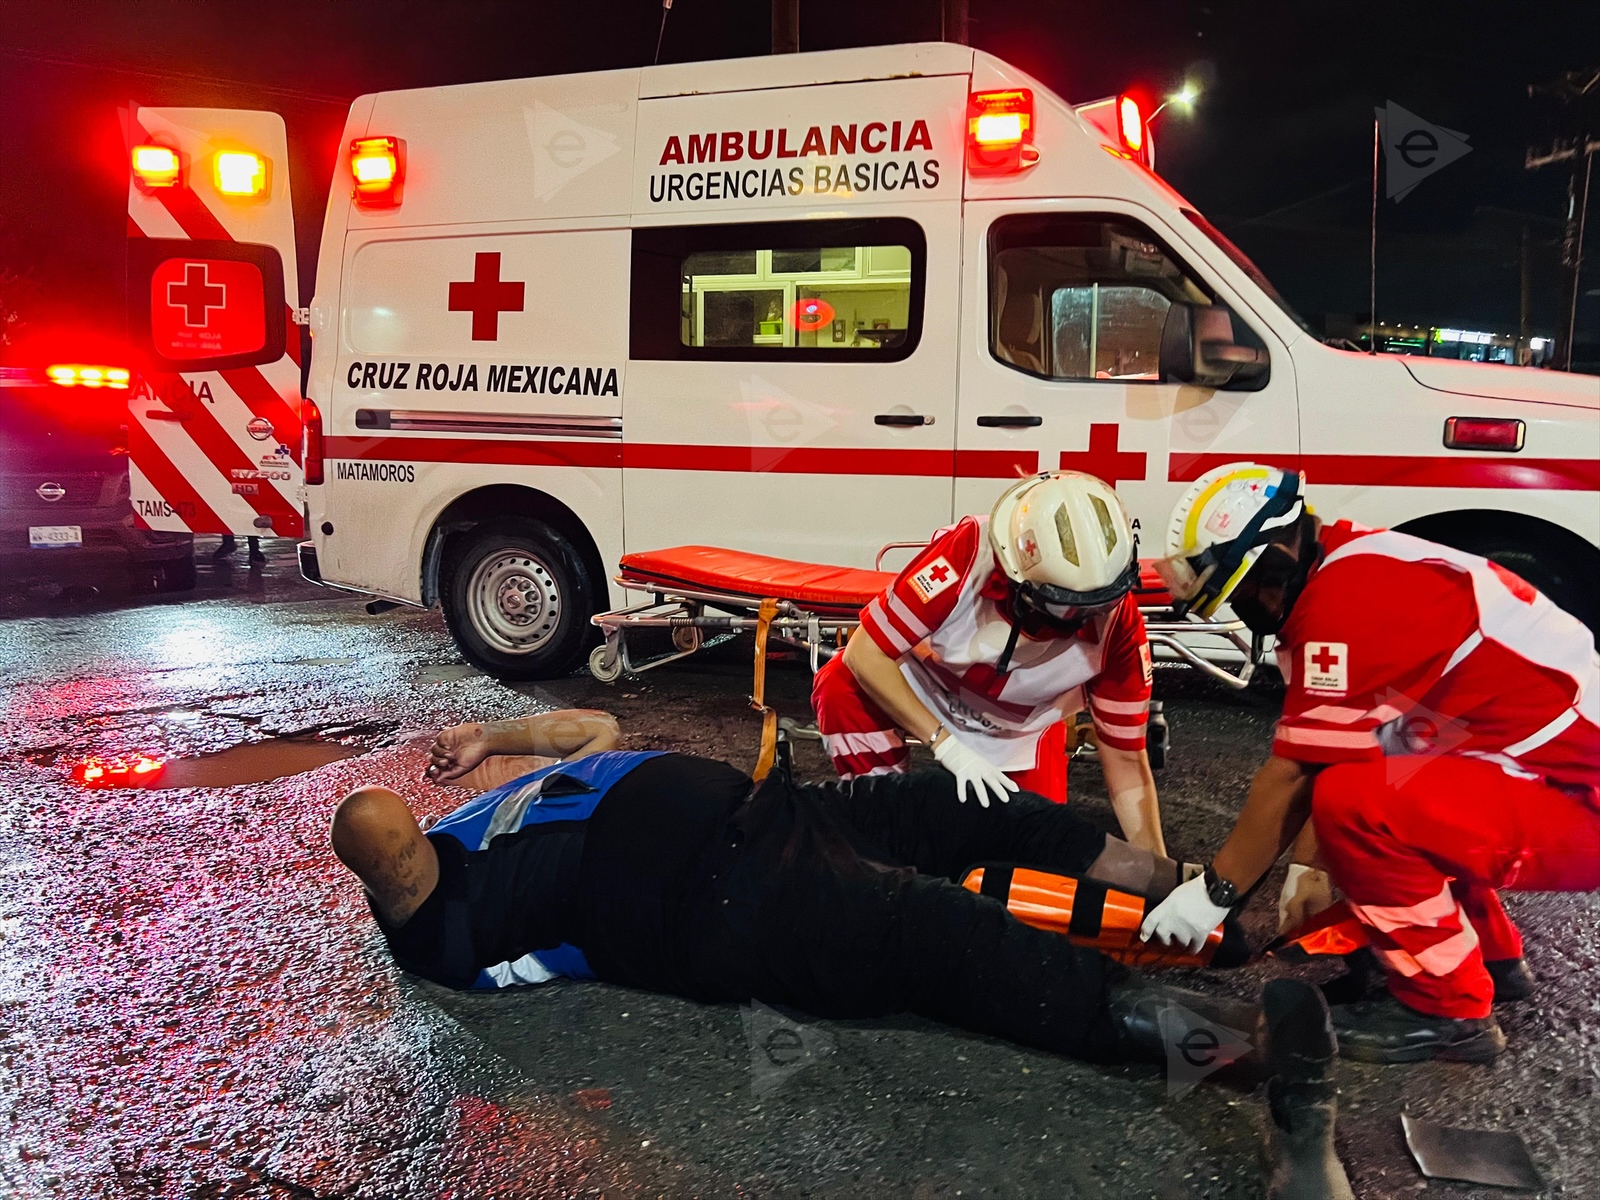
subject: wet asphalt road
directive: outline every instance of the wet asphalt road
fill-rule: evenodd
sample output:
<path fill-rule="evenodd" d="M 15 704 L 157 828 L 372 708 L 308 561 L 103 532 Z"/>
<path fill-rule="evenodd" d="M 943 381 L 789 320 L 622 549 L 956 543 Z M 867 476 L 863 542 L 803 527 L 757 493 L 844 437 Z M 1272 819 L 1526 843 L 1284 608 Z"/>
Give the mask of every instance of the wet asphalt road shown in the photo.
<path fill-rule="evenodd" d="M 422 813 L 448 811 L 461 797 L 419 780 L 425 741 L 440 724 L 576 704 L 615 710 L 637 747 L 665 747 L 753 764 L 757 724 L 746 708 L 748 649 L 737 642 L 612 688 L 585 677 L 510 688 L 477 675 L 458 660 L 437 614 L 400 610 L 369 618 L 355 599 L 302 585 L 282 543 L 263 572 L 201 564 L 201 590 L 185 600 L 62 598 L 41 592 L 0 594 L 0 601 L 0 1127 L 0 1191 L 20 1197 L 496 1197 L 593 1195 L 836 1196 L 1252 1197 L 1261 1195 L 1258 1155 L 1265 1119 L 1261 1094 L 1209 1085 L 1172 1100 L 1157 1069 L 1089 1067 L 912 1019 L 798 1023 L 770 1010 L 704 1006 L 597 984 L 563 984 L 499 995 L 458 995 L 400 975 L 388 961 L 356 887 L 326 848 L 327 815 L 340 795 L 362 781 L 394 786 Z M 1554 1196 L 1600 1198 L 1600 949 L 1594 896 L 1512 896 L 1541 985 L 1536 1002 L 1502 1011 L 1512 1050 L 1495 1066 L 1343 1067 L 1340 1149 L 1360 1197 L 1507 1195 L 1422 1178 L 1402 1145 L 1398 1113 L 1524 1134 Z M 1161 781 L 1169 845 L 1193 858 L 1218 844 L 1268 741 L 1276 697 L 1269 688 L 1225 696 L 1180 672 L 1162 672 L 1175 750 Z M 155 792 L 83 791 L 65 777 L 82 754 L 192 754 L 307 731 L 357 747 L 360 755 L 268 784 Z M 808 680 L 802 663 L 776 663 L 769 691 L 783 712 L 803 714 Z M 1095 820 L 1109 819 L 1096 767 L 1074 764 L 1073 801 Z M 1198 986 L 1249 995 L 1277 966 L 1198 978 Z M 800 743 L 800 769 L 819 778 L 824 766 L 816 743 Z M 1258 901 L 1253 932 L 1265 941 L 1270 905 Z"/>

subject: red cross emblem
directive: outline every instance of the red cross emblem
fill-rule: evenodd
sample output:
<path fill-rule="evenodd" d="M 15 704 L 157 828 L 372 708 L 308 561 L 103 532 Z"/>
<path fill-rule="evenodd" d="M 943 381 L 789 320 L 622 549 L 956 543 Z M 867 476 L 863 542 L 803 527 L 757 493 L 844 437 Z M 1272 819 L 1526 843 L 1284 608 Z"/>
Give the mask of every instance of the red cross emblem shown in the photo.
<path fill-rule="evenodd" d="M 928 573 L 930 578 L 935 582 L 942 583 L 951 575 L 951 568 L 942 563 L 931 568 Z"/>
<path fill-rule="evenodd" d="M 500 280 L 501 253 L 497 252 L 480 252 L 475 255 L 474 278 L 470 281 L 452 281 L 449 285 L 449 312 L 463 311 L 472 313 L 472 341 L 492 341 L 498 338 L 498 313 L 524 311 L 525 282 Z"/>
<path fill-rule="evenodd" d="M 193 327 L 203 327 L 209 325 L 209 310 L 225 308 L 226 290 L 222 285 L 209 283 L 207 264 L 200 262 L 185 263 L 183 280 L 167 283 L 167 302 L 170 307 L 184 309 L 184 324 Z"/>
<path fill-rule="evenodd" d="M 1311 659 L 1319 672 L 1326 674 L 1341 661 L 1340 657 L 1332 651 L 1331 646 L 1324 645 Z"/>
<path fill-rule="evenodd" d="M 1093 475 L 1113 485 L 1122 480 L 1143 481 L 1147 474 L 1147 455 L 1143 452 L 1129 452 L 1119 451 L 1120 426 L 1115 423 L 1095 423 L 1090 425 L 1088 450 L 1084 451 L 1063 451 L 1060 455 L 1059 469 L 1079 471 Z"/>

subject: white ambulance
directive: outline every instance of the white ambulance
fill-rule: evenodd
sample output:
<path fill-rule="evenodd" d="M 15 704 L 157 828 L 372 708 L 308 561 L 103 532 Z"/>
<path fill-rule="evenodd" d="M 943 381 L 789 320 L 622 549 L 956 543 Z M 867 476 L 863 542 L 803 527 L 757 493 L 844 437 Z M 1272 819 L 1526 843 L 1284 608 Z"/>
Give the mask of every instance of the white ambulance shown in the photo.
<path fill-rule="evenodd" d="M 1076 108 L 1003 61 L 961 45 L 917 44 L 364 95 L 352 105 L 326 219 L 309 319 L 313 342 L 305 417 L 303 572 L 314 581 L 415 605 L 441 605 L 465 657 L 499 678 L 545 678 L 578 665 L 621 554 L 697 542 L 827 563 L 870 566 L 880 545 L 921 539 L 961 514 L 983 511 L 1018 473 L 1064 466 L 1111 480 L 1157 551 L 1167 512 L 1186 484 L 1217 464 L 1242 458 L 1301 467 L 1324 510 L 1494 555 L 1595 623 L 1600 553 L 1600 378 L 1420 358 L 1372 357 L 1322 343 L 1242 254 L 1153 171 L 1149 129 L 1131 97 Z M 231 114 L 142 110 L 153 145 L 170 144 L 204 203 L 209 159 L 229 148 L 254 151 L 275 183 L 259 212 L 288 204 L 281 127 L 245 134 Z M 131 280 L 155 313 L 200 262 L 242 273 L 209 248 L 146 250 Z M 291 281 L 292 238 L 267 224 L 234 235 L 278 252 Z M 198 346 L 191 289 L 165 325 Z M 267 295 L 247 299 L 267 321 L 289 308 L 264 269 Z M 183 206 L 176 188 L 132 187 L 140 205 Z M 215 379 L 199 351 L 179 368 L 191 382 Z M 258 355 L 280 346 L 269 329 Z"/>

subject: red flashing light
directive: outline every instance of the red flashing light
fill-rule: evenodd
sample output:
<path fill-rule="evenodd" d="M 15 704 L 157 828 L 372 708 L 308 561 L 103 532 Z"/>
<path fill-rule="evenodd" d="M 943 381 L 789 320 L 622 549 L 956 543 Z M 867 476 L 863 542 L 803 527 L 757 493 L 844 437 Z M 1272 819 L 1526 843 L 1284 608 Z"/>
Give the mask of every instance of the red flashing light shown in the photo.
<path fill-rule="evenodd" d="M 1118 97 L 1116 106 L 1118 135 L 1124 148 L 1132 155 L 1142 160 L 1146 139 L 1146 127 L 1144 117 L 1137 101 L 1132 95 L 1124 94 Z"/>
<path fill-rule="evenodd" d="M 320 485 L 324 484 L 323 425 L 320 410 L 312 400 L 304 399 L 301 406 L 302 429 L 302 450 L 303 482 L 308 485 Z"/>
<path fill-rule="evenodd" d="M 405 142 L 396 137 L 369 137 L 352 140 L 350 147 L 350 167 L 354 183 L 353 197 L 360 207 L 394 207 L 400 203 L 405 170 Z"/>
<path fill-rule="evenodd" d="M 1451 449 L 1468 449 L 1501 450 L 1516 452 L 1522 450 L 1525 439 L 1525 425 L 1522 420 L 1460 417 L 1450 417 L 1445 421 L 1444 446 Z"/>
<path fill-rule="evenodd" d="M 833 321 L 835 314 L 834 306 L 826 300 L 816 297 L 799 299 L 795 302 L 792 312 L 792 320 L 797 329 L 804 332 L 815 332 L 823 328 Z"/>
<path fill-rule="evenodd" d="M 1002 91 L 972 93 L 969 97 L 968 114 L 968 168 L 975 173 L 1004 173 L 1020 170 L 1037 162 L 1038 154 L 1033 144 L 1034 126 L 1034 98 L 1030 89 L 1011 89 Z"/>
<path fill-rule="evenodd" d="M 173 148 L 158 144 L 135 145 L 131 151 L 131 165 L 134 179 L 139 186 L 146 189 L 159 189 L 175 187 L 181 183 L 182 162 L 179 153 Z"/>

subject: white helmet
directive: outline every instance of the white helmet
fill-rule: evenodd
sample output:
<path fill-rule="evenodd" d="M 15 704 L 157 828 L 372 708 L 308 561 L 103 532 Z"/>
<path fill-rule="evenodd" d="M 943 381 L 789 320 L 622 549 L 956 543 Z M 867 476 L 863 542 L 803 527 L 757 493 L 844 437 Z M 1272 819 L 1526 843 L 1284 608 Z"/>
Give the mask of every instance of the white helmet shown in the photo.
<path fill-rule="evenodd" d="M 1248 462 L 1236 462 L 1217 467 L 1198 478 L 1175 506 L 1168 526 L 1164 558 L 1155 567 L 1173 596 L 1180 615 L 1190 610 L 1209 618 L 1249 572 L 1277 530 L 1297 523 L 1308 510 L 1303 497 L 1304 478 L 1300 473 Z"/>
<path fill-rule="evenodd" d="M 1057 619 L 1072 617 L 1070 610 L 1102 608 L 1118 601 L 1136 586 L 1138 579 L 1137 542 L 1125 510 L 1112 488 L 1096 476 L 1061 470 L 1024 478 L 1003 493 L 992 510 L 988 533 L 998 565 L 1035 605 Z"/>

